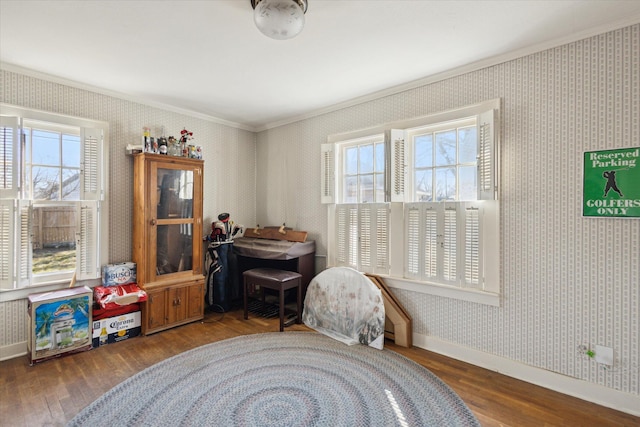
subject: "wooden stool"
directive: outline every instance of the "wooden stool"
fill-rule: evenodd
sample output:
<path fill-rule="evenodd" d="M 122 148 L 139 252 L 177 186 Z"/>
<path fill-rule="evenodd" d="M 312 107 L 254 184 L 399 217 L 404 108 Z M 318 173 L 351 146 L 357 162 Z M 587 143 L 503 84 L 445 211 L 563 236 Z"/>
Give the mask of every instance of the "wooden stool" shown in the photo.
<path fill-rule="evenodd" d="M 284 313 L 285 309 L 284 296 L 284 291 L 292 288 L 297 287 L 297 316 L 296 323 L 300 324 L 302 315 L 302 303 L 301 274 L 291 271 L 282 270 L 267 268 L 256 268 L 243 272 L 244 288 L 244 319 L 248 319 L 248 297 L 250 285 L 255 285 L 279 291 L 279 303 L 280 331 L 284 331 Z M 264 291 L 263 293 L 263 303 L 264 301 Z"/>

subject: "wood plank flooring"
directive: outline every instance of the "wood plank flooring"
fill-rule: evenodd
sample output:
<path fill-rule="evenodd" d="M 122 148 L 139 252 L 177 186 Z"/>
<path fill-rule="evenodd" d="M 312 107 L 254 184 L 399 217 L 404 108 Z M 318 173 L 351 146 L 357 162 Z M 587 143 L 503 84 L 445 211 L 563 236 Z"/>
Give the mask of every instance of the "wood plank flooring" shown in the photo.
<path fill-rule="evenodd" d="M 207 313 L 205 320 L 145 337 L 137 337 L 115 344 L 29 366 L 26 356 L 0 362 L 0 426 L 15 427 L 62 426 L 81 410 L 111 388 L 136 373 L 164 359 L 201 345 L 241 335 L 278 331 L 278 320 L 251 316 L 246 322 L 242 317 L 242 310 L 224 314 Z M 410 349 L 399 347 L 387 340 L 384 347 L 398 352 L 424 366 L 439 377 L 455 390 L 472 410 L 483 426 L 630 426 L 640 426 L 640 417 L 636 417 L 555 392 L 415 347 Z M 294 325 L 284 330 L 308 330 L 304 325 Z"/>

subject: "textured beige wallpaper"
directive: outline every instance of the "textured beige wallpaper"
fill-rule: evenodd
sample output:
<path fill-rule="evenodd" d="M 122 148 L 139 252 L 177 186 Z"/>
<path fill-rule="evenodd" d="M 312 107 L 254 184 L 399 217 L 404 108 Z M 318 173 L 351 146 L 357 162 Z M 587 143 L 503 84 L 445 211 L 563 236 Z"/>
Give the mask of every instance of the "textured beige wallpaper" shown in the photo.
<path fill-rule="evenodd" d="M 163 125 L 167 135 L 178 135 L 181 129 L 186 128 L 195 134 L 192 143 L 203 146 L 204 170 L 204 232 L 209 233 L 211 220 L 223 211 L 230 212 L 234 220 L 240 223 L 255 223 L 255 157 L 255 134 L 218 123 L 145 105 L 4 70 L 0 70 L 0 102 L 62 114 L 106 121 L 110 123 L 109 208 L 109 262 L 131 261 L 133 161 L 124 148 L 130 143 L 139 143 L 144 125 L 159 134 Z M 26 327 L 26 300 L 20 300 L 0 304 L 0 347 L 27 340 Z"/>
<path fill-rule="evenodd" d="M 110 256 L 112 263 L 130 259 L 132 161 L 123 154 L 125 145 L 138 139 L 142 126 L 165 126 L 171 134 L 185 127 L 193 131 L 205 154 L 205 223 L 224 210 L 246 225 L 282 224 L 308 231 L 317 242 L 318 255 L 326 254 L 327 209 L 320 204 L 320 145 L 330 135 L 439 112 L 498 97 L 503 100 L 502 116 L 501 187 L 502 307 L 494 307 L 402 290 L 396 293 L 413 318 L 415 332 L 640 396 L 640 219 L 581 218 L 581 158 L 583 151 L 640 146 L 640 24 L 595 37 L 259 133 L 253 133 L 148 106 L 5 71 L 0 71 L 0 102 L 111 122 L 111 147 Z M 22 318 L 25 300 L 0 304 L 0 347 L 26 340 Z M 614 347 L 617 368 L 606 372 L 578 355 L 577 346 L 583 342 Z"/>
<path fill-rule="evenodd" d="M 640 219 L 581 218 L 582 152 L 640 145 L 640 24 L 351 107 L 259 133 L 257 148 L 259 157 L 270 161 L 258 163 L 257 216 L 260 224 L 284 221 L 306 230 L 318 241 L 318 253 L 326 254 L 327 213 L 320 201 L 320 144 L 327 141 L 327 136 L 448 110 L 495 98 L 502 98 L 501 203 L 502 307 L 494 307 L 402 290 L 396 292 L 413 317 L 414 333 L 433 337 L 636 395 L 640 394 Z M 579 355 L 576 347 L 583 342 L 614 347 L 616 368 L 606 371 Z"/>

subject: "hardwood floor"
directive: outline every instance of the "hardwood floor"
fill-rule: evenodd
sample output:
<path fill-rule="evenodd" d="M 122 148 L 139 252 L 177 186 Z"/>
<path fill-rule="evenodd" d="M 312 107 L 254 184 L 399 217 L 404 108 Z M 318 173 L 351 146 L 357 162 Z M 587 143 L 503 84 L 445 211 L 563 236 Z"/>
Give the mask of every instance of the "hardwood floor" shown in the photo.
<path fill-rule="evenodd" d="M 207 313 L 205 320 L 145 337 L 137 337 L 115 344 L 29 366 L 26 356 L 0 362 L 0 426 L 62 426 L 87 405 L 114 386 L 136 373 L 164 359 L 201 345 L 241 335 L 278 331 L 278 319 L 264 319 L 252 316 L 246 322 L 242 317 L 242 310 L 225 314 Z M 385 348 L 398 352 L 424 366 L 439 377 L 455 390 L 472 410 L 483 426 L 640 426 L 640 418 L 593 404 L 418 348 L 407 349 L 386 341 Z M 284 330 L 308 330 L 304 325 L 294 325 Z"/>

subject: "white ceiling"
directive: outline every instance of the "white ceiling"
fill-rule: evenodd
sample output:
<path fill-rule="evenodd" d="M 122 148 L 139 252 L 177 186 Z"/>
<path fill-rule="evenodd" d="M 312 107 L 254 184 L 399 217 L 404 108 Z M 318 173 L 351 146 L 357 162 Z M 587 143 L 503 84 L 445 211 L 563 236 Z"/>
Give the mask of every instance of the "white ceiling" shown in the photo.
<path fill-rule="evenodd" d="M 263 129 L 328 109 L 335 104 L 348 105 L 375 93 L 392 93 L 454 70 L 469 69 L 572 41 L 640 21 L 640 0 L 524 1 L 403 1 L 309 0 L 305 29 L 295 39 L 280 41 L 266 38 L 255 28 L 250 0 L 152 1 L 119 0 L 49 1 L 0 0 L 0 64 L 5 69 L 47 74 L 61 81 L 71 80 L 87 87 L 147 103 L 191 111 L 253 130 Z"/>

